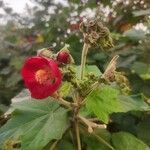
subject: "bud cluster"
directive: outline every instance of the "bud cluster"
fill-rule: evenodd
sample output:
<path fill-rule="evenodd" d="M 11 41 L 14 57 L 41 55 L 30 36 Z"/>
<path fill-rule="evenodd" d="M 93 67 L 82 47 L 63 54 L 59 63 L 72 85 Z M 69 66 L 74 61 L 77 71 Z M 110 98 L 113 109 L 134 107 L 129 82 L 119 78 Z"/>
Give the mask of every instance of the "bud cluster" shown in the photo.
<path fill-rule="evenodd" d="M 117 84 L 118 84 L 120 88 L 122 93 L 126 95 L 127 94 L 129 94 L 131 90 L 130 87 L 128 79 L 124 76 L 122 72 L 115 72 L 115 80 Z"/>
<path fill-rule="evenodd" d="M 84 36 L 84 38 L 85 42 L 91 45 L 92 46 L 99 46 L 103 48 L 109 48 L 113 47 L 112 38 L 110 37 L 110 33 L 108 28 L 104 26 L 100 20 L 95 18 L 93 19 L 87 19 L 84 23 L 83 21 L 80 25 L 80 29 Z"/>

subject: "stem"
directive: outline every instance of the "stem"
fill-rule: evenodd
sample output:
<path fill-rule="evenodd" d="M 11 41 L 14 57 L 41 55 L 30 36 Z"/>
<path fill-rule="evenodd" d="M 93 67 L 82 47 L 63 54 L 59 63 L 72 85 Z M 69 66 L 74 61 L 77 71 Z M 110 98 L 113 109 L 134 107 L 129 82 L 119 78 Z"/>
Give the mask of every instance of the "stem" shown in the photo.
<path fill-rule="evenodd" d="M 80 97 L 78 92 L 76 90 L 75 93 L 75 98 L 77 99 L 75 99 L 77 106 L 74 110 L 74 124 L 75 130 L 77 141 L 77 150 L 81 150 L 81 143 L 80 136 L 79 123 L 78 118 L 80 103 Z"/>
<path fill-rule="evenodd" d="M 71 129 L 70 132 L 69 132 L 71 140 L 73 144 L 73 147 L 77 146 L 76 145 L 76 141 L 72 131 Z"/>
<path fill-rule="evenodd" d="M 90 46 L 86 43 L 84 43 L 83 50 L 82 51 L 81 64 L 81 79 L 83 79 L 84 75 L 84 71 L 85 67 L 87 54 L 89 47 Z"/>
<path fill-rule="evenodd" d="M 80 137 L 79 124 L 77 119 L 75 123 L 75 128 L 77 140 L 77 149 L 80 150 L 81 150 L 81 144 Z"/>
<path fill-rule="evenodd" d="M 57 101 L 59 101 L 59 103 L 64 105 L 70 108 L 71 106 L 70 102 L 65 101 L 65 100 L 61 98 Z"/>
<path fill-rule="evenodd" d="M 51 146 L 49 150 L 54 150 L 58 142 L 58 140 L 56 140 Z"/>
<path fill-rule="evenodd" d="M 93 133 L 92 135 L 96 137 L 98 141 L 102 142 L 104 144 L 110 148 L 111 150 L 115 150 L 109 143 L 99 136 Z"/>
<path fill-rule="evenodd" d="M 88 132 L 91 133 L 93 132 L 93 128 L 97 128 L 106 129 L 106 125 L 104 124 L 98 124 L 87 119 L 81 116 L 78 116 L 81 121 L 86 125 L 87 125 L 88 129 Z"/>
<path fill-rule="evenodd" d="M 69 108 L 72 108 L 72 106 L 77 106 L 77 104 L 75 103 L 71 103 L 67 101 L 62 98 L 59 98 L 57 101 L 58 103 L 63 105 Z"/>
<path fill-rule="evenodd" d="M 100 142 L 104 144 L 110 148 L 111 150 L 115 150 L 113 146 L 112 146 L 106 141 L 101 137 L 94 133 L 89 133 L 88 131 L 88 134 L 93 136 Z M 81 131 L 83 132 L 87 132 L 84 127 L 83 129 L 82 127 Z"/>

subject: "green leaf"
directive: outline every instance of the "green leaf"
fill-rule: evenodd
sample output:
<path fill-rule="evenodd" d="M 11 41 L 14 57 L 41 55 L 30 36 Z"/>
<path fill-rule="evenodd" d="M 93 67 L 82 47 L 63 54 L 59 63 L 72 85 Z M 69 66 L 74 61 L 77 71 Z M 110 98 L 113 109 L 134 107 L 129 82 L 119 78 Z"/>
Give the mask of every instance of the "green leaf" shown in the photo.
<path fill-rule="evenodd" d="M 103 86 L 105 87 L 98 88 L 92 91 L 86 98 L 86 104 L 87 108 L 95 114 L 99 119 L 105 123 L 108 123 L 109 119 L 109 116 L 111 113 L 120 111 L 120 105 L 118 99 L 118 97 L 119 91 L 109 86 Z"/>
<path fill-rule="evenodd" d="M 8 110 L 8 106 L 4 105 L 5 104 L 0 104 L 0 115 L 1 115 Z M 1 122 L 1 121 L 0 120 L 0 122 Z"/>
<path fill-rule="evenodd" d="M 66 140 L 67 141 L 61 140 L 59 144 L 58 142 L 57 149 L 58 150 L 74 150 L 73 144 L 70 142 Z"/>
<path fill-rule="evenodd" d="M 64 82 L 60 88 L 59 90 L 60 94 L 64 97 L 68 95 L 69 95 L 69 93 L 71 89 L 71 83 L 69 82 Z"/>
<path fill-rule="evenodd" d="M 16 56 L 12 58 L 10 64 L 12 66 L 17 70 L 21 70 L 19 69 L 21 68 L 23 63 L 25 59 L 25 57 L 19 56 L 20 57 Z"/>
<path fill-rule="evenodd" d="M 17 72 L 13 73 L 7 80 L 6 83 L 6 87 L 10 87 L 15 86 L 20 80 L 21 82 L 21 75 L 18 73 Z"/>
<path fill-rule="evenodd" d="M 24 89 L 18 94 L 16 95 L 18 96 L 16 96 L 11 99 L 11 103 L 15 103 L 23 101 L 29 101 L 27 100 L 31 99 L 31 95 L 29 90 L 28 89 Z"/>
<path fill-rule="evenodd" d="M 106 143 L 110 145 L 111 146 L 110 142 L 111 136 L 111 134 L 105 129 L 96 129 L 95 131 L 94 129 L 94 134 L 84 134 L 83 142 L 86 144 L 87 148 L 87 150 L 110 150 L 110 146 L 109 148 L 107 144 L 106 146 Z M 94 136 L 95 135 L 97 136 Z"/>
<path fill-rule="evenodd" d="M 117 133 L 114 133 L 112 136 L 112 142 L 114 146 L 116 149 L 117 150 L 150 150 L 148 146 L 140 140 L 138 139 L 134 136 L 133 135 L 126 132 L 121 132 Z"/>
<path fill-rule="evenodd" d="M 138 138 L 139 138 L 149 145 L 150 147 L 150 116 L 148 115 L 147 115 L 143 117 L 141 121 L 137 126 L 137 134 Z"/>
<path fill-rule="evenodd" d="M 143 80 L 147 80 L 150 79 L 150 68 L 148 64 L 141 62 L 137 62 L 139 61 L 135 62 L 134 63 L 131 67 L 132 71 L 132 72 L 138 74 Z"/>
<path fill-rule="evenodd" d="M 23 150 L 30 150 L 28 149 L 36 150 L 40 150 L 50 142 L 51 140 L 56 139 L 60 139 L 65 131 L 67 127 L 67 110 L 61 107 L 55 102 L 47 99 L 47 100 L 38 101 L 36 100 L 24 101 L 16 103 L 13 106 L 15 110 L 12 115 L 12 117 L 0 130 L 0 145 L 2 145 L 4 141 L 13 138 L 17 138 L 21 140 L 21 145 Z"/>
<path fill-rule="evenodd" d="M 84 117 L 92 117 L 93 114 L 90 110 L 89 112 L 89 108 L 88 110 L 86 106 L 85 106 L 81 107 L 81 108 L 79 112 L 80 115 Z"/>
<path fill-rule="evenodd" d="M 145 73 L 147 74 L 141 74 L 140 77 L 144 80 L 149 80 L 150 78 L 150 73 Z"/>
<path fill-rule="evenodd" d="M 89 65 L 85 66 L 85 73 L 92 73 L 96 75 L 96 76 L 100 76 L 102 74 L 98 67 L 94 65 Z"/>
<path fill-rule="evenodd" d="M 94 75 L 99 76 L 102 74 L 98 67 L 95 65 L 86 65 L 85 68 L 85 75 L 89 73 L 93 73 Z M 76 66 L 77 77 L 81 77 L 80 76 L 81 67 L 80 66 Z"/>
<path fill-rule="evenodd" d="M 113 113 L 111 116 L 111 120 L 113 120 L 112 124 L 110 125 L 112 130 L 117 131 L 121 131 L 130 132 L 132 134 L 136 134 L 136 127 L 137 121 L 137 117 L 135 117 L 132 113 L 132 112 L 125 113 L 123 112 L 121 113 Z"/>
<path fill-rule="evenodd" d="M 121 107 L 122 105 L 122 110 L 126 111 L 125 112 L 133 110 L 137 110 L 141 111 L 150 110 L 150 107 L 147 105 L 149 104 L 147 104 L 141 99 L 135 98 L 135 99 L 131 97 L 122 95 L 119 96 Z"/>
<path fill-rule="evenodd" d="M 149 65 L 142 62 L 135 62 L 132 66 L 131 68 L 133 73 L 134 72 L 137 73 L 139 75 L 145 74 L 149 72 L 150 70 L 150 69 Z"/>

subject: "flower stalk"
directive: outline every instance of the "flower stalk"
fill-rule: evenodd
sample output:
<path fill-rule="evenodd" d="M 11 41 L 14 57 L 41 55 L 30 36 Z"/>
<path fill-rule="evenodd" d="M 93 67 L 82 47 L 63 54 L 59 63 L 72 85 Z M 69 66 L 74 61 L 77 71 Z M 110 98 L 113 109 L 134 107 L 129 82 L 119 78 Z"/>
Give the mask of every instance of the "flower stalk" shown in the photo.
<path fill-rule="evenodd" d="M 84 76 L 85 65 L 86 63 L 86 59 L 89 47 L 89 44 L 85 43 L 84 44 L 82 52 L 81 63 L 81 75 L 80 73 L 81 77 L 80 75 L 81 79 L 82 80 Z"/>

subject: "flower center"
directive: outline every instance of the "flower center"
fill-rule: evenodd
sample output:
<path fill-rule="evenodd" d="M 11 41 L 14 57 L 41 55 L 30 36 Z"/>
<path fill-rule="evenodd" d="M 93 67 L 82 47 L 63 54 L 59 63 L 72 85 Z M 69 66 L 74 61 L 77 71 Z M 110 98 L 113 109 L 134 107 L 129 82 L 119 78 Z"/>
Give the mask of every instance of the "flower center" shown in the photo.
<path fill-rule="evenodd" d="M 54 78 L 49 70 L 43 69 L 38 70 L 35 74 L 35 77 L 36 81 L 40 83 L 41 84 L 46 84 L 44 83 L 49 82 L 53 83 L 55 78 Z"/>

